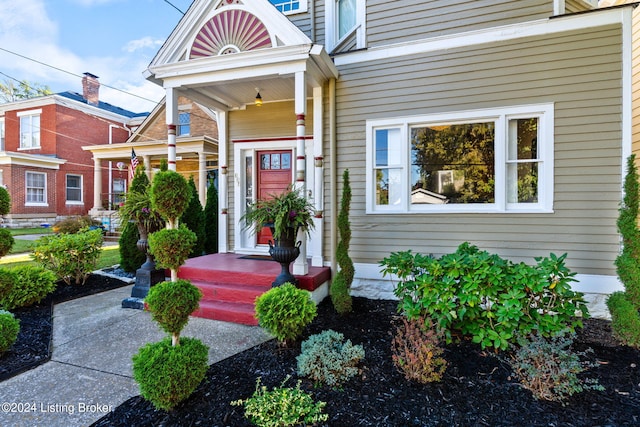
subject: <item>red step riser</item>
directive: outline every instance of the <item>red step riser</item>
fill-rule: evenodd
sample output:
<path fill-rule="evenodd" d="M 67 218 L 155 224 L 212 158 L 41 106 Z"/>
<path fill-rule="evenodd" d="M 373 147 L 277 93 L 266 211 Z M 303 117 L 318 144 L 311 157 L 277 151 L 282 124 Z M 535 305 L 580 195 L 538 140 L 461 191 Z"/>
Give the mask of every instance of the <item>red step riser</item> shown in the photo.
<path fill-rule="evenodd" d="M 193 284 L 201 290 L 203 294 L 202 300 L 234 302 L 253 304 L 256 298 L 265 292 L 270 288 L 264 287 L 257 287 L 253 286 L 249 287 L 241 287 L 228 284 L 205 283 L 201 282 L 193 282 Z"/>
<path fill-rule="evenodd" d="M 253 326 L 257 326 L 258 322 L 255 316 L 254 310 L 248 311 L 245 305 L 237 304 L 235 308 L 228 306 L 234 304 L 228 304 L 221 306 L 220 304 L 203 301 L 201 301 L 199 309 L 193 312 L 191 316 L 215 320 L 223 321 Z"/>
<path fill-rule="evenodd" d="M 211 282 L 234 284 L 241 285 L 248 284 L 258 286 L 270 287 L 275 278 L 275 275 L 269 274 L 262 275 L 250 272 L 245 273 L 241 272 L 233 272 L 214 270 L 206 270 L 195 267 L 188 267 L 182 266 L 179 271 L 178 277 L 184 279 L 192 281 Z"/>

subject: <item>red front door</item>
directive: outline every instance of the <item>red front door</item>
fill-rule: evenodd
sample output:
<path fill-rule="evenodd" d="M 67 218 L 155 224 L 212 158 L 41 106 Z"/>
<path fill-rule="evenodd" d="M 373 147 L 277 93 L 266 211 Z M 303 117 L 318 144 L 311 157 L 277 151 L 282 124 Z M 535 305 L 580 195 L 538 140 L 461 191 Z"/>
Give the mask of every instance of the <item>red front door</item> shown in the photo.
<path fill-rule="evenodd" d="M 292 150 L 274 150 L 272 151 L 259 151 L 257 154 L 258 169 L 257 180 L 257 195 L 258 199 L 268 199 L 273 195 L 280 194 L 289 187 L 292 182 Z M 272 238 L 269 227 L 265 227 L 257 234 L 257 244 L 267 244 Z"/>

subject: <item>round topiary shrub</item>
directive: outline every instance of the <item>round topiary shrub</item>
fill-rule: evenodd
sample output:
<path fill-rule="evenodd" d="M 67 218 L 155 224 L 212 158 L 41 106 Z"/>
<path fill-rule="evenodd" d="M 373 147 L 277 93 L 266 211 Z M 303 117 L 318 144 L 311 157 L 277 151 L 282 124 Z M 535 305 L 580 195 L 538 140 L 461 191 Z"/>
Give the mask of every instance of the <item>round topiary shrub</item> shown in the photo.
<path fill-rule="evenodd" d="M 141 395 L 159 409 L 170 410 L 190 395 L 200 383 L 204 377 L 208 368 L 208 348 L 198 339 L 185 337 L 181 341 L 181 346 L 172 346 L 170 338 L 166 338 L 160 342 L 150 343 L 142 347 L 137 354 L 133 356 L 133 374 L 140 387 Z"/>
<path fill-rule="evenodd" d="M 0 305 L 5 309 L 11 310 L 17 308 L 26 307 L 39 302 L 56 289 L 57 281 L 56 275 L 51 271 L 43 267 L 28 265 L 13 267 L 12 272 L 15 276 L 15 281 L 12 290 L 0 301 Z"/>
<path fill-rule="evenodd" d="M 197 236 L 182 223 L 178 229 L 164 229 L 150 234 L 148 238 L 150 252 L 152 253 L 158 266 L 176 270 L 185 262 L 197 240 Z"/>
<path fill-rule="evenodd" d="M 271 289 L 257 298 L 255 304 L 256 316 L 261 327 L 265 328 L 268 332 L 277 338 L 283 345 L 288 346 L 301 334 L 306 326 L 314 319 L 317 314 L 316 304 L 312 301 L 310 292 L 305 290 L 299 289 L 290 283 L 284 283 L 283 285 Z"/>
<path fill-rule="evenodd" d="M 7 255 L 13 246 L 15 241 L 11 233 L 8 229 L 0 228 L 0 257 Z"/>
<path fill-rule="evenodd" d="M 19 320 L 15 318 L 13 314 L 7 311 L 0 310 L 0 354 L 1 354 L 8 350 L 15 342 L 17 338 L 20 328 L 20 324 Z"/>
<path fill-rule="evenodd" d="M 186 280 L 180 279 L 175 282 L 163 282 L 156 285 L 151 288 L 145 300 L 154 321 L 158 322 L 161 328 L 166 332 L 174 335 L 179 334 L 183 327 L 187 324 L 190 314 L 198 308 L 198 304 L 202 296 L 202 292 L 190 282 Z"/>
<path fill-rule="evenodd" d="M 182 214 L 187 206 L 192 195 L 187 182 L 185 178 L 177 172 L 171 171 L 161 171 L 156 174 L 153 180 L 151 190 L 151 197 L 152 207 L 164 218 L 172 225 Z"/>

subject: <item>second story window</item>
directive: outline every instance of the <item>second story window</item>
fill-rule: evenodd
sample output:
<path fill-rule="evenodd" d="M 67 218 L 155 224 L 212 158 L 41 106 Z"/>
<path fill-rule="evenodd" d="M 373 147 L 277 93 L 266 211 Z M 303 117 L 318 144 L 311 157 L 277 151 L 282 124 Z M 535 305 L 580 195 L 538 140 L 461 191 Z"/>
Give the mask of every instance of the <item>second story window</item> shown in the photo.
<path fill-rule="evenodd" d="M 37 111 L 18 113 L 20 121 L 20 148 L 25 149 L 40 148 L 40 110 Z"/>
<path fill-rule="evenodd" d="M 343 45 L 348 45 L 352 48 L 359 49 L 365 47 L 366 42 L 366 4 L 365 0 L 331 0 L 326 2 L 327 7 L 325 25 L 327 51 L 332 52 Z"/>
<path fill-rule="evenodd" d="M 189 136 L 190 134 L 191 117 L 189 112 L 180 112 L 179 115 L 179 123 L 177 131 L 177 136 Z"/>
<path fill-rule="evenodd" d="M 307 0 L 270 0 L 271 3 L 281 12 L 285 14 L 290 14 L 297 13 L 306 12 L 307 8 Z"/>
<path fill-rule="evenodd" d="M 339 40 L 349 34 L 356 25 L 357 21 L 356 4 L 356 0 L 337 0 L 337 16 L 338 38 Z"/>

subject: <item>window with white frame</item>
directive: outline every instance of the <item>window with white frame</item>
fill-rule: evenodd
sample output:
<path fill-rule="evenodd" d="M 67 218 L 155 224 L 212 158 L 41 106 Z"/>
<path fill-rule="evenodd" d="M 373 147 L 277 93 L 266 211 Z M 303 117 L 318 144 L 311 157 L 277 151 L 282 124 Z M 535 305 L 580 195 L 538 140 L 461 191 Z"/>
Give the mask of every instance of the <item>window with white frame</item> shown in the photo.
<path fill-rule="evenodd" d="M 269 0 L 278 10 L 286 15 L 288 14 L 301 13 L 307 11 L 307 0 Z"/>
<path fill-rule="evenodd" d="M 356 48 L 365 48 L 365 30 L 366 4 L 365 0 L 329 0 L 326 4 L 327 8 L 326 15 L 326 36 L 327 50 L 331 52 L 344 41 L 355 33 L 356 35 Z"/>
<path fill-rule="evenodd" d="M 82 203 L 82 175 L 66 174 L 66 199 L 67 203 Z"/>
<path fill-rule="evenodd" d="M 190 134 L 191 117 L 190 112 L 179 112 L 179 122 L 177 132 L 177 136 L 189 136 Z"/>
<path fill-rule="evenodd" d="M 545 104 L 392 119 L 367 121 L 367 213 L 388 212 L 393 213 L 416 212 L 472 212 L 551 211 L 553 202 L 553 104 Z"/>
<path fill-rule="evenodd" d="M 31 149 L 40 147 L 40 118 L 41 110 L 36 110 L 38 111 L 24 112 L 17 113 L 20 121 L 20 149 Z"/>
<path fill-rule="evenodd" d="M 26 204 L 47 204 L 46 191 L 46 174 L 37 172 L 26 172 L 25 178 L 26 186 Z"/>

